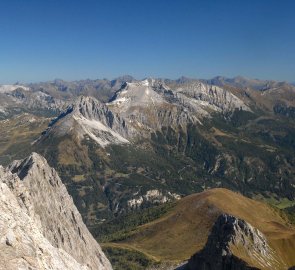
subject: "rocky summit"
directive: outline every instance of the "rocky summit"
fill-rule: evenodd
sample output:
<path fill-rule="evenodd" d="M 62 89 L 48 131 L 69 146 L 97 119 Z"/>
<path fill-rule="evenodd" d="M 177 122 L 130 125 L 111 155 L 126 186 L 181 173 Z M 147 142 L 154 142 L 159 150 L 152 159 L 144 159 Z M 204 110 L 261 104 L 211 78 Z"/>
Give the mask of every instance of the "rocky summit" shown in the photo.
<path fill-rule="evenodd" d="M 49 128 L 45 131 L 42 139 L 45 139 L 50 136 L 60 136 L 71 135 L 81 140 L 85 138 L 91 139 L 101 146 L 104 147 L 109 144 L 119 144 L 130 143 L 126 138 L 130 132 L 127 127 L 124 119 L 123 119 L 109 110 L 107 106 L 94 98 L 81 96 L 70 106 L 49 124 Z"/>
<path fill-rule="evenodd" d="M 33 153 L 29 157 L 19 161 L 15 161 L 7 168 L 0 167 L 0 238 L 0 269 L 6 270 L 23 269 L 59 269 L 88 270 L 92 269 L 111 270 L 111 265 L 90 233 L 83 222 L 81 216 L 55 170 L 48 165 L 46 160 L 40 155 Z"/>
<path fill-rule="evenodd" d="M 222 214 L 217 219 L 208 238 L 206 245 L 201 251 L 192 256 L 187 265 L 186 269 L 193 270 L 201 269 L 206 270 L 220 269 L 235 270 L 266 269 L 287 269 L 287 265 L 283 263 L 278 255 L 269 245 L 265 236 L 258 230 L 243 220 L 227 214 Z"/>

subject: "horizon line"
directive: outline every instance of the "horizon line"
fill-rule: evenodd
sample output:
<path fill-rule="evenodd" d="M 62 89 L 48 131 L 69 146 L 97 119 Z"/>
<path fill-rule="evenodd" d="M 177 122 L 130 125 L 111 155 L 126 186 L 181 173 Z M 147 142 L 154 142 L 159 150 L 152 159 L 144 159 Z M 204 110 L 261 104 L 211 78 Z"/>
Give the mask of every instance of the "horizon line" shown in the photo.
<path fill-rule="evenodd" d="M 295 78 L 293 81 L 281 80 L 269 79 L 251 78 L 246 76 L 240 75 L 233 76 L 233 77 L 229 76 L 217 75 L 210 78 L 204 79 L 206 78 L 200 78 L 182 75 L 178 77 L 174 78 L 165 77 L 153 76 L 144 77 L 138 80 L 138 76 L 134 76 L 129 74 L 123 74 L 125 75 L 121 75 L 111 78 L 112 79 L 105 77 L 90 78 L 90 77 L 83 79 L 84 78 L 78 79 L 67 79 L 57 78 L 46 80 L 34 81 L 24 82 L 17 80 L 13 83 L 0 83 L 0 86 L 7 85 L 19 85 L 23 84 L 26 85 L 30 84 L 47 83 L 58 81 L 71 82 L 91 81 L 100 80 L 104 80 L 111 81 L 119 79 L 125 77 L 130 77 L 135 80 L 140 81 L 147 79 L 155 79 L 174 80 L 178 80 L 183 78 L 193 80 L 211 80 L 217 78 L 234 79 L 239 78 L 249 80 L 253 80 L 271 82 L 275 82 L 293 84 L 295 83 Z"/>

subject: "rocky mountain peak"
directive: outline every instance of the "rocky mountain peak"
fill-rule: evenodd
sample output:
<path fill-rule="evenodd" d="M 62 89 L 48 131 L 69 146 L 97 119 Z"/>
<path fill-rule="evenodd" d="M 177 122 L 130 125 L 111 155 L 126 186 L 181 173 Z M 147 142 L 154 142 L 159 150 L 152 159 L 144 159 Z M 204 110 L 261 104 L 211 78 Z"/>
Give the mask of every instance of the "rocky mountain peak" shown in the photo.
<path fill-rule="evenodd" d="M 36 153 L 32 153 L 29 157 L 19 161 L 15 161 L 8 167 L 9 169 L 0 168 L 0 186 L 1 190 L 0 195 L 1 204 L 0 211 L 1 212 L 0 225 L 1 235 L 5 236 L 0 242 L 1 259 L 5 261 L 0 263 L 0 269 L 38 269 L 112 269 L 110 264 L 102 252 L 100 247 L 90 233 L 83 222 L 80 214 L 74 204 L 64 185 L 55 170 L 49 166 L 46 160 L 41 156 Z M 10 256 L 14 259 L 10 260 Z"/>
<path fill-rule="evenodd" d="M 211 248 L 216 244 L 216 239 L 220 243 L 219 247 L 222 255 L 232 254 L 230 249 L 230 245 L 234 244 L 238 244 L 240 242 L 247 246 L 252 244 L 255 249 L 264 254 L 266 254 L 269 252 L 269 248 L 266 243 L 266 239 L 261 232 L 253 227 L 245 221 L 237 218 L 231 215 L 223 214 L 219 216 L 214 225 L 206 247 Z M 248 239 L 252 242 L 247 242 Z"/>
<path fill-rule="evenodd" d="M 267 242 L 266 237 L 257 229 L 245 221 L 228 214 L 222 214 L 217 219 L 208 238 L 207 242 L 204 248 L 190 259 L 188 265 L 188 269 L 202 269 L 206 270 L 213 269 L 262 269 L 280 269 L 286 266 L 282 263 L 277 255 Z"/>
<path fill-rule="evenodd" d="M 78 97 L 74 104 L 73 108 L 74 114 L 79 114 L 88 119 L 100 119 L 101 121 L 102 116 L 104 116 L 110 113 L 107 107 L 102 103 L 93 97 L 89 96 L 82 96 Z"/>
<path fill-rule="evenodd" d="M 110 101 L 109 105 L 119 107 L 122 111 L 126 111 L 132 107 L 141 107 L 154 106 L 157 104 L 165 103 L 165 99 L 155 91 L 154 91 L 153 87 L 154 79 L 146 79 L 142 81 L 132 82 L 127 82 L 122 85 L 121 89 L 117 91 Z"/>
<path fill-rule="evenodd" d="M 131 134 L 132 130 L 127 128 L 128 126 L 124 119 L 120 117 L 117 113 L 113 113 L 104 103 L 102 103 L 93 97 L 87 96 L 79 96 L 75 102 L 50 123 L 49 127 L 43 135 L 43 138 L 53 133 L 58 136 L 72 135 L 81 140 L 90 138 L 103 147 L 111 143 L 115 144 L 130 143 L 126 138 Z"/>
<path fill-rule="evenodd" d="M 30 155 L 30 156 L 20 162 L 21 161 L 14 161 L 10 164 L 9 168 L 13 174 L 15 172 L 22 181 L 28 174 L 33 167 L 37 166 L 37 167 L 41 166 L 47 162 L 42 156 L 34 152 Z"/>

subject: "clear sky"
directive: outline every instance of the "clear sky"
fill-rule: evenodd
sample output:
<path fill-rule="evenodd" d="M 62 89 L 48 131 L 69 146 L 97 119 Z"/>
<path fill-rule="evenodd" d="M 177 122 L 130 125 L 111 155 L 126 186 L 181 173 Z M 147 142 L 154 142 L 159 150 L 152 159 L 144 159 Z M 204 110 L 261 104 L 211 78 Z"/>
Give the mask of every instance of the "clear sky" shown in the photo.
<path fill-rule="evenodd" d="M 68 80 L 103 78 L 113 78 L 127 73 L 137 78 L 152 77 L 178 78 L 182 75 L 197 78 L 209 78 L 217 75 L 232 76 L 241 75 L 253 78 L 295 81 L 295 1 L 291 0 L 202 0 L 103 0 L 0 0 L 0 83 L 29 82 L 51 80 L 57 78 Z"/>

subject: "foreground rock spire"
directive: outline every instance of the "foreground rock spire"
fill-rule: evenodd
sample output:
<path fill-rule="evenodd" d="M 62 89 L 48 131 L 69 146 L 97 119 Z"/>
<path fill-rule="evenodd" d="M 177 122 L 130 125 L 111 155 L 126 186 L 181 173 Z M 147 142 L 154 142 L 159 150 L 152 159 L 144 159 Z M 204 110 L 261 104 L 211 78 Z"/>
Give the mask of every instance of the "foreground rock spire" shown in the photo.
<path fill-rule="evenodd" d="M 191 257 L 185 269 L 188 270 L 196 270 L 200 269 L 205 270 L 221 269 L 228 270 L 245 270 L 268 269 L 287 269 L 288 267 L 281 260 L 274 250 L 270 246 L 267 241 L 265 236 L 258 230 L 245 221 L 234 216 L 226 214 L 222 214 L 217 219 L 208 238 L 206 245 L 202 250 Z"/>
<path fill-rule="evenodd" d="M 6 169 L 0 166 L 0 269 L 6 270 L 19 269 L 79 269 L 88 270 L 92 269 L 107 270 L 111 270 L 112 268 L 108 260 L 103 253 L 99 245 L 92 236 L 84 224 L 80 215 L 65 187 L 55 170 L 48 165 L 46 160 L 40 155 L 33 153 L 27 158 L 19 161 L 15 161 Z"/>

